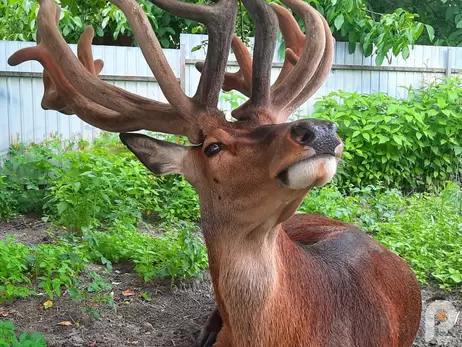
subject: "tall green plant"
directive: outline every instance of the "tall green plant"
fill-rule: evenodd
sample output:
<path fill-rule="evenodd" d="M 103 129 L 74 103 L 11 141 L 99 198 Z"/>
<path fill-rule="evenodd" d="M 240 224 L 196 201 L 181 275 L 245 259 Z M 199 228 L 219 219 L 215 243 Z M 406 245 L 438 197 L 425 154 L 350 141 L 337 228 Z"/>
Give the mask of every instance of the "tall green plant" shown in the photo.
<path fill-rule="evenodd" d="M 340 136 L 345 140 L 344 164 L 341 168 L 339 179 L 342 185 L 365 186 L 382 180 L 387 186 L 411 190 L 425 190 L 432 186 L 441 186 L 446 180 L 460 178 L 462 171 L 462 81 L 459 77 L 450 77 L 438 83 L 431 83 L 420 89 L 409 89 L 409 99 L 396 99 L 381 93 L 368 95 L 338 91 L 322 98 L 316 105 L 316 112 L 313 117 L 329 119 L 338 124 Z"/>

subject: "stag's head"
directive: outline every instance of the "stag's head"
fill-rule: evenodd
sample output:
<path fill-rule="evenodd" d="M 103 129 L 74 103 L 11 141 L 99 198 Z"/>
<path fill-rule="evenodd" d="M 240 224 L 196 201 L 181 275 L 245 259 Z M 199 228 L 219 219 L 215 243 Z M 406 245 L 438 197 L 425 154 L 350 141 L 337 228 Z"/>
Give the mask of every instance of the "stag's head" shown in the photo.
<path fill-rule="evenodd" d="M 77 58 L 58 32 L 59 9 L 52 0 L 40 0 L 38 19 L 38 45 L 16 52 L 8 62 L 13 65 L 29 60 L 38 60 L 44 67 L 45 92 L 41 105 L 46 109 L 54 109 L 67 114 L 75 113 L 83 120 L 101 129 L 118 132 L 124 144 L 155 174 L 182 174 L 196 189 L 200 197 L 203 219 L 219 223 L 231 223 L 238 219 L 244 223 L 254 224 L 269 219 L 277 223 L 292 215 L 310 188 L 323 185 L 330 181 L 335 173 L 343 146 L 333 123 L 314 119 L 285 123 L 289 115 L 315 93 L 328 75 L 333 59 L 333 40 L 328 24 L 318 12 L 302 0 L 280 0 L 305 21 L 306 37 L 288 10 L 278 4 L 268 4 L 263 0 L 242 0 L 255 21 L 256 33 L 253 60 L 244 44 L 233 33 L 237 9 L 237 0 L 220 0 L 212 6 L 191 4 L 173 0 L 155 0 L 155 4 L 173 14 L 204 23 L 209 34 L 208 49 L 205 62 L 195 65 L 202 72 L 196 94 L 192 97 L 185 96 L 167 61 L 144 13 L 135 0 L 110 0 L 125 13 L 143 53 L 168 102 L 163 103 L 140 97 L 104 82 L 97 77 L 103 66 L 102 60 L 93 60 L 91 49 L 93 30 L 87 27 L 79 42 Z M 234 122 L 228 122 L 217 106 L 221 87 L 225 90 L 237 90 L 249 97 L 248 101 L 233 111 Z M 278 24 L 285 41 L 286 55 L 282 69 L 275 83 L 271 85 L 271 68 Z M 187 136 L 193 145 L 183 146 L 159 140 L 140 134 L 127 132 L 141 129 Z M 231 45 L 241 68 L 237 73 L 226 72 L 226 65 Z"/>

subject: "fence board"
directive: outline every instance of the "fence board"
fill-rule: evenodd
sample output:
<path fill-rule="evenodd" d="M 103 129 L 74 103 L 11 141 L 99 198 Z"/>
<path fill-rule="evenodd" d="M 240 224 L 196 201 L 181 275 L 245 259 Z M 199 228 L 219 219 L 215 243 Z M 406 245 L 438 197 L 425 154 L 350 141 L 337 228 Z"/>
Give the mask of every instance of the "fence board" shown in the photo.
<path fill-rule="evenodd" d="M 462 47 L 415 46 L 408 59 L 394 58 L 390 65 L 386 60 L 382 67 L 376 67 L 374 57 L 364 57 L 358 48 L 354 54 L 349 54 L 347 43 L 337 41 L 333 69 L 324 84 L 311 100 L 300 107 L 293 117 L 311 114 L 317 98 L 340 89 L 351 92 L 368 93 L 384 92 L 392 96 L 403 98 L 407 96 L 407 91 L 404 87 L 416 87 L 444 76 L 450 62 L 452 74 L 462 71 Z M 40 76 L 43 68 L 36 62 L 28 62 L 13 68 L 7 65 L 7 58 L 18 49 L 35 45 L 33 43 L 0 41 L 0 154 L 5 152 L 13 141 L 40 141 L 52 134 L 58 134 L 66 138 L 72 138 L 78 136 L 89 139 L 94 137 L 99 132 L 95 128 L 81 121 L 75 116 L 65 116 L 53 111 L 44 111 L 40 106 L 43 88 Z M 94 57 L 103 59 L 105 64 L 101 77 L 111 83 L 140 95 L 161 101 L 166 101 L 139 48 L 135 47 L 121 47 L 93 46 Z M 206 48 L 192 52 L 192 48 L 207 40 L 207 35 L 190 35 L 182 34 L 181 43 L 183 48 L 183 57 L 180 50 L 165 49 L 164 52 L 177 78 L 185 78 L 181 82 L 187 95 L 192 96 L 195 92 L 201 74 L 194 68 L 194 61 L 205 60 Z M 272 69 L 272 81 L 277 78 L 282 62 L 276 51 L 274 55 L 274 65 Z M 236 59 L 231 52 L 228 71 L 237 71 Z M 221 98 L 219 107 L 229 112 L 229 105 Z M 71 44 L 72 49 L 76 51 L 76 46 Z M 13 73 L 28 75 L 20 76 Z"/>

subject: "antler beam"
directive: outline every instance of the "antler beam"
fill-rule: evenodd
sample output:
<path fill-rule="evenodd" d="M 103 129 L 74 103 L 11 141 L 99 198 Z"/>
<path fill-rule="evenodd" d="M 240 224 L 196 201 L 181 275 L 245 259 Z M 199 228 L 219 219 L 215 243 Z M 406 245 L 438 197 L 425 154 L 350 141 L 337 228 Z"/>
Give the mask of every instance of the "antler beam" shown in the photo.
<path fill-rule="evenodd" d="M 221 0 L 214 6 L 200 6 L 172 0 L 158 0 L 160 6 L 191 19 L 203 21 L 209 30 L 210 44 L 199 86 L 195 96 L 190 98 L 184 94 L 162 51 L 161 47 L 144 12 L 135 0 L 111 0 L 111 2 L 122 10 L 130 24 L 144 56 L 159 84 L 169 104 L 163 103 L 138 96 L 103 81 L 96 76 L 102 68 L 102 60 L 94 61 L 91 53 L 92 29 L 87 29 L 79 41 L 77 58 L 66 43 L 57 28 L 59 9 L 52 0 L 39 0 L 40 6 L 37 21 L 39 42 L 38 46 L 24 49 L 17 52 L 8 60 L 11 65 L 16 65 L 28 60 L 38 60 L 44 67 L 45 93 L 42 104 L 46 108 L 54 109 L 67 114 L 75 113 L 85 121 L 105 130 L 116 131 L 150 130 L 188 136 L 191 142 L 199 143 L 204 139 L 197 124 L 199 117 L 212 113 L 221 114 L 217 107 L 220 88 L 223 82 L 237 8 L 235 0 Z"/>
<path fill-rule="evenodd" d="M 258 123 L 280 123 L 285 122 L 290 114 L 312 96 L 320 87 L 327 77 L 332 65 L 334 46 L 334 41 L 328 25 L 324 18 L 313 8 L 307 3 L 297 0 L 282 0 L 280 1 L 303 18 L 306 30 L 306 37 L 302 32 L 292 15 L 286 8 L 274 3 L 269 4 L 268 8 L 272 8 L 277 17 L 278 21 L 286 46 L 285 58 L 280 74 L 268 93 L 266 77 L 272 64 L 257 54 L 257 43 L 262 44 L 262 39 L 258 39 L 258 24 L 271 23 L 271 19 L 257 19 L 256 24 L 257 35 L 252 69 L 248 67 L 252 60 L 248 51 L 243 44 L 236 36 L 233 48 L 241 70 L 236 73 L 226 73 L 223 86 L 223 90 L 235 89 L 250 97 L 248 101 L 233 111 L 233 117 L 239 120 L 252 120 Z M 271 35 L 265 38 L 266 49 L 265 58 L 273 57 L 275 38 Z M 261 92 L 259 88 L 265 88 L 263 102 L 256 102 L 255 98 L 261 98 Z M 260 76 L 262 70 L 266 71 L 265 78 Z M 253 14 L 252 10 L 248 10 Z"/>

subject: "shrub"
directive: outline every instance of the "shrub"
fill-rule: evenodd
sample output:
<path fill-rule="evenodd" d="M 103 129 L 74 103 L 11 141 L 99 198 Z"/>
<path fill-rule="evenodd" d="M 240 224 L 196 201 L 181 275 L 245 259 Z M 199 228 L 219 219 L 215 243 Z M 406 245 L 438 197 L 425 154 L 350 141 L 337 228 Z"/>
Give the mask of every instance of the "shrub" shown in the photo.
<path fill-rule="evenodd" d="M 409 89 L 409 100 L 396 99 L 383 94 L 360 95 L 356 93 L 335 92 L 317 102 L 314 117 L 328 119 L 337 123 L 340 135 L 344 140 L 345 147 L 344 158 L 345 162 L 338 174 L 338 182 L 346 188 L 350 185 L 361 187 L 382 182 L 388 187 L 410 190 L 424 190 L 431 186 L 441 187 L 446 180 L 460 177 L 462 170 L 462 146 L 460 142 L 462 138 L 462 81 L 460 77 L 449 77 L 438 83 L 432 83 L 421 89 Z"/>
<path fill-rule="evenodd" d="M 10 217 L 14 216 L 18 208 L 17 202 L 15 198 L 14 190 L 14 186 L 10 187 L 6 179 L 6 176 L 0 176 L 0 219 L 7 219 Z"/>
<path fill-rule="evenodd" d="M 0 170 L 0 188 L 6 187 L 0 190 L 0 218 L 7 218 L 15 213 L 38 212 L 45 212 L 51 220 L 69 229 L 79 231 L 83 228 L 96 227 L 116 219 L 122 220 L 126 223 L 137 224 L 145 217 L 154 216 L 162 221 L 185 220 L 194 221 L 199 219 L 199 207 L 197 195 L 191 186 L 180 176 L 157 177 L 150 174 L 146 168 L 122 145 L 116 136 L 106 134 L 95 140 L 91 147 L 85 140 L 75 143 L 54 138 L 39 145 L 14 144 L 11 148 Z"/>
<path fill-rule="evenodd" d="M 3 184 L 6 188 L 5 192 L 15 203 L 11 204 L 10 208 L 15 207 L 19 213 L 36 212 L 41 212 L 44 203 L 43 199 L 46 193 L 46 189 L 49 182 L 53 182 L 60 174 L 61 170 L 61 166 L 56 163 L 59 159 L 58 154 L 60 149 L 63 144 L 59 138 L 54 137 L 41 144 L 37 144 L 33 143 L 28 145 L 21 143 L 13 144 L 10 148 L 8 153 L 4 159 L 3 164 L 0 168 L 0 176 L 3 176 Z"/>

